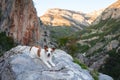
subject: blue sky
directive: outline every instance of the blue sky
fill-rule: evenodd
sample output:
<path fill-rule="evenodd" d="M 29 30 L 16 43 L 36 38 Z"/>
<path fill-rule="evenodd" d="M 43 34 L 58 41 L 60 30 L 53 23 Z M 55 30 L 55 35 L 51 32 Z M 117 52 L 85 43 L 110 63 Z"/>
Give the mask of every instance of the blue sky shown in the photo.
<path fill-rule="evenodd" d="M 32 0 L 34 1 L 34 5 L 35 5 L 37 11 L 37 15 L 40 16 L 44 14 L 45 12 L 46 11 L 51 8 L 56 8 L 67 9 L 77 11 L 81 11 L 85 13 L 91 12 L 95 10 L 97 10 L 108 7 L 108 6 L 117 1 L 118 0 Z"/>

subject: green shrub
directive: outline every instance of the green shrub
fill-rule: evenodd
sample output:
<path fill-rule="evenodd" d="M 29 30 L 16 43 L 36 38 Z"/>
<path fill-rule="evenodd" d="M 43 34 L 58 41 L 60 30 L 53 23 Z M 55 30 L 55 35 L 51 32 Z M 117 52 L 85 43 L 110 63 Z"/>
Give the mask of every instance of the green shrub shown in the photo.
<path fill-rule="evenodd" d="M 59 38 L 57 41 L 58 46 L 59 48 L 63 48 L 72 56 L 74 56 L 76 52 L 77 53 L 79 50 L 79 48 L 77 44 L 75 39 L 71 37 L 61 37 L 63 38 Z"/>
<path fill-rule="evenodd" d="M 87 45 L 82 45 L 84 46 L 78 45 L 79 51 L 81 53 L 82 53 L 86 52 L 89 48 L 89 46 Z"/>
<path fill-rule="evenodd" d="M 80 62 L 81 61 L 76 58 L 74 58 L 73 62 L 76 63 L 82 67 L 80 68 L 87 69 L 88 71 L 88 67 L 84 64 Z"/>
<path fill-rule="evenodd" d="M 71 43 L 67 43 L 70 45 L 66 45 L 66 48 L 68 52 L 71 56 L 75 56 L 76 52 L 77 54 L 79 50 L 78 44 L 77 46 L 77 43 L 73 43 L 75 42 Z"/>
<path fill-rule="evenodd" d="M 9 37 L 6 36 L 5 32 L 1 32 L 3 33 L 0 33 L 0 49 L 1 47 L 0 52 L 0 56 L 1 56 L 4 54 L 2 53 L 10 49 L 15 46 L 14 43 L 14 42 L 13 38 Z"/>
<path fill-rule="evenodd" d="M 101 72 L 105 74 L 109 75 L 115 79 L 113 80 L 119 80 L 120 78 L 120 57 L 119 53 L 116 53 L 116 49 L 114 49 L 106 53 L 109 54 L 110 57 L 107 59 L 105 65 L 104 63 L 104 68 L 102 65 L 101 68 L 99 70 L 99 72 Z"/>
<path fill-rule="evenodd" d="M 91 74 L 94 79 L 95 80 L 99 80 L 98 75 L 99 77 L 99 72 L 97 70 L 94 70 L 90 71 Z"/>
<path fill-rule="evenodd" d="M 67 37 L 63 37 L 61 38 L 60 38 L 56 41 L 58 41 L 58 45 L 59 47 L 64 46 L 66 45 L 69 40 L 69 38 Z"/>

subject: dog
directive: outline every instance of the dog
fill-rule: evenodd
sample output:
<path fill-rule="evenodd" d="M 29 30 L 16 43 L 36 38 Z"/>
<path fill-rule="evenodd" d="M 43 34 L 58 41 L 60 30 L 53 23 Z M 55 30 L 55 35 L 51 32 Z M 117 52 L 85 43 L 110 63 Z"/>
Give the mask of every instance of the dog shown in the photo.
<path fill-rule="evenodd" d="M 52 61 L 53 54 L 55 50 L 55 48 L 49 48 L 46 46 L 43 47 L 45 48 L 41 48 L 40 46 L 34 46 L 30 48 L 30 54 L 31 58 L 40 58 L 48 67 L 49 68 L 56 66 L 55 65 Z M 49 63 L 50 63 L 50 64 L 49 65 Z"/>

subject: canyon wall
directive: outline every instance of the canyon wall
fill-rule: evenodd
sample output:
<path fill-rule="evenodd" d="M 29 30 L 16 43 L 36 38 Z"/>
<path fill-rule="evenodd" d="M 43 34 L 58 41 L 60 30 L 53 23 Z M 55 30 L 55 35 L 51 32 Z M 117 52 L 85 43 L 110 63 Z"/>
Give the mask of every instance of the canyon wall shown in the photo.
<path fill-rule="evenodd" d="M 18 44 L 31 45 L 39 41 L 40 39 L 40 27 L 39 20 L 37 16 L 36 11 L 33 4 L 32 0 L 0 0 L 0 32 L 4 32 L 9 36 L 13 37 L 14 41 Z"/>

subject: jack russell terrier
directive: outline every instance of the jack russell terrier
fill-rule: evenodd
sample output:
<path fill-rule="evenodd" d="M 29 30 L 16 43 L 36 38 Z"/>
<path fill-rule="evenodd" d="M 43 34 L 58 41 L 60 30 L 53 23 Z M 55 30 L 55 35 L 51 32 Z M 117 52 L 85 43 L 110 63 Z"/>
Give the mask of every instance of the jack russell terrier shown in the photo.
<path fill-rule="evenodd" d="M 30 56 L 33 58 L 40 58 L 50 69 L 52 66 L 56 66 L 55 65 L 52 61 L 53 52 L 55 51 L 55 48 L 49 48 L 46 46 L 44 46 L 44 49 L 43 49 L 38 46 L 34 46 L 30 48 Z M 50 63 L 50 64 L 49 65 L 49 63 Z"/>

